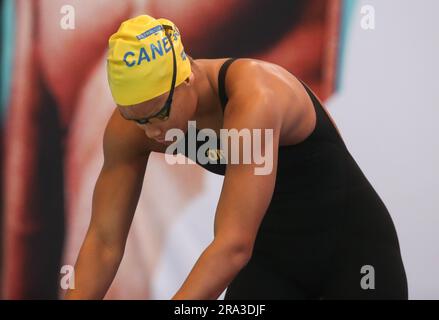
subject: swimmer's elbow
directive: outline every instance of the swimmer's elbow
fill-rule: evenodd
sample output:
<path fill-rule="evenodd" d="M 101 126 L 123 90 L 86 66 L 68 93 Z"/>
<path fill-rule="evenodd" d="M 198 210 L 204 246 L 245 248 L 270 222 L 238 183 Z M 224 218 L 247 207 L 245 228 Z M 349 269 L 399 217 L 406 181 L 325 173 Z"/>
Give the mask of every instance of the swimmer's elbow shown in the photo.
<path fill-rule="evenodd" d="M 252 255 L 253 248 L 252 244 L 248 241 L 240 240 L 239 239 L 235 240 L 222 240 L 218 238 L 214 240 L 213 245 L 220 251 L 236 264 L 240 266 L 246 265 L 250 259 Z"/>

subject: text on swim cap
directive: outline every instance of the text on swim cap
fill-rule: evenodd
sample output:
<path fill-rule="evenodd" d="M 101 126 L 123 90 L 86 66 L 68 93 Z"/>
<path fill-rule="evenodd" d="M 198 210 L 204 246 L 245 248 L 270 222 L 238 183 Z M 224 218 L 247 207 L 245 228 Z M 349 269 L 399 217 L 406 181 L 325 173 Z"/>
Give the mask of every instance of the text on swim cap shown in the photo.
<path fill-rule="evenodd" d="M 142 47 L 139 51 L 137 56 L 136 52 L 130 51 L 126 52 L 123 60 L 128 67 L 133 67 L 133 66 L 142 64 L 145 60 L 150 63 L 152 60 L 156 60 L 157 55 L 162 56 L 172 50 L 168 37 L 164 36 L 161 40 L 158 40 L 154 43 L 152 43 L 148 46 Z M 175 43 L 180 35 L 177 30 L 173 35 L 173 40 Z M 144 33 L 145 34 L 151 30 L 149 30 Z"/>

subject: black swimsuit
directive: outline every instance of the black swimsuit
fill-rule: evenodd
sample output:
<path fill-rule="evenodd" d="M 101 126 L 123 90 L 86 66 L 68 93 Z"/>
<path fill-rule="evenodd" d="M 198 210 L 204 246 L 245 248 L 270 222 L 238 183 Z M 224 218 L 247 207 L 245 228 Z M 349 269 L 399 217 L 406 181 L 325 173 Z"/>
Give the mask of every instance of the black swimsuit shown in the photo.
<path fill-rule="evenodd" d="M 313 93 L 304 85 L 314 105 L 317 121 L 314 131 L 305 141 L 295 145 L 279 147 L 277 175 L 273 197 L 259 229 L 250 262 L 239 272 L 228 288 L 224 299 L 407 299 L 407 282 L 395 228 L 387 209 L 349 152 L 330 119 Z M 225 80 L 227 69 L 235 59 L 228 59 L 222 67 L 218 78 L 220 99 L 224 110 L 227 103 Z M 203 165 L 209 171 L 224 175 L 226 165 L 218 164 Z"/>

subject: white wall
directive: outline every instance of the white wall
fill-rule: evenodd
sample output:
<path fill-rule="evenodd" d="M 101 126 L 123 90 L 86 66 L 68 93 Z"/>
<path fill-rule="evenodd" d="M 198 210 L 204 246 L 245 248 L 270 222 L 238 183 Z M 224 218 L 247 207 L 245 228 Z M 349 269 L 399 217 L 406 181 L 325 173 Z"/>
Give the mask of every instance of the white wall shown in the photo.
<path fill-rule="evenodd" d="M 436 22 L 439 11 L 439 0 L 370 0 L 359 1 L 348 38 L 345 56 L 343 78 L 340 92 L 327 104 L 339 127 L 352 154 L 389 209 L 397 229 L 409 284 L 410 299 L 439 299 L 439 145 L 439 27 Z M 376 11 L 376 29 L 365 31 L 360 26 L 361 17 L 360 10 L 362 5 L 373 5 Z"/>

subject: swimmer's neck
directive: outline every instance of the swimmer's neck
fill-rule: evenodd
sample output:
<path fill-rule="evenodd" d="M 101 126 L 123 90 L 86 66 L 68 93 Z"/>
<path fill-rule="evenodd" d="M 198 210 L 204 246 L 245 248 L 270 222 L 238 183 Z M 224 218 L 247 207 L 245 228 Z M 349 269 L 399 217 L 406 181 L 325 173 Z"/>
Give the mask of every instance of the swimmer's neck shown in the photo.
<path fill-rule="evenodd" d="M 195 78 L 194 84 L 197 97 L 197 102 L 196 111 L 192 120 L 198 121 L 204 118 L 210 118 L 215 115 L 222 114 L 222 108 L 218 93 L 218 76 L 217 71 L 218 61 L 215 59 L 201 59 L 197 60 L 193 60 L 192 68 Z"/>

